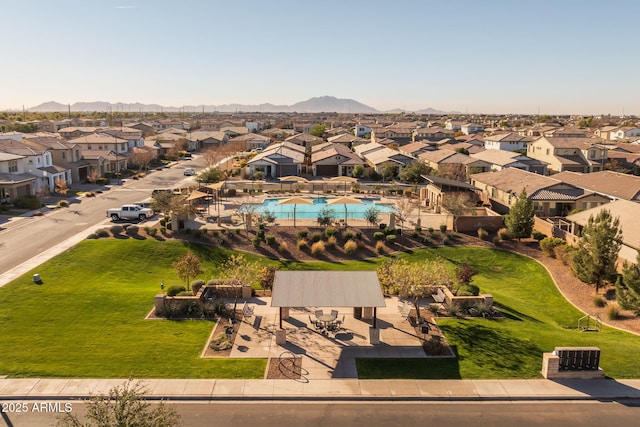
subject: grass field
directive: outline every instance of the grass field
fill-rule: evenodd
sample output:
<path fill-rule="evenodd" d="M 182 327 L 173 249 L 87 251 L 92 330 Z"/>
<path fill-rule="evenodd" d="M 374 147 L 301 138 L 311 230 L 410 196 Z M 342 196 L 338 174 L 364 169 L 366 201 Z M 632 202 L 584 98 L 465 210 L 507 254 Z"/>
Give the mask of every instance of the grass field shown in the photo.
<path fill-rule="evenodd" d="M 187 321 L 143 320 L 153 306 L 153 296 L 160 291 L 161 280 L 167 285 L 180 283 L 171 263 L 191 248 L 203 261 L 204 279 L 214 278 L 218 267 L 232 252 L 223 249 L 178 242 L 160 242 L 153 240 L 115 239 L 83 242 L 8 285 L 0 289 L 0 349 L 0 375 L 58 377 L 256 378 L 262 378 L 266 364 L 265 359 L 203 359 L 199 356 L 214 325 L 208 321 Z M 420 359 L 358 359 L 360 378 L 534 378 L 540 375 L 542 352 L 550 351 L 557 346 L 587 345 L 600 347 L 602 351 L 601 365 L 610 376 L 621 378 L 640 377 L 640 366 L 632 355 L 640 354 L 640 337 L 608 328 L 598 333 L 582 333 L 575 330 L 580 313 L 562 298 L 543 267 L 531 260 L 509 252 L 467 247 L 445 247 L 415 251 L 402 256 L 414 261 L 437 256 L 454 265 L 467 262 L 481 272 L 474 280 L 483 293 L 491 293 L 506 317 L 501 320 L 469 319 L 442 319 L 438 321 L 459 356 L 456 360 Z M 382 259 L 335 263 L 305 263 L 263 260 L 284 269 L 311 269 L 373 270 Z M 44 283 L 36 286 L 31 279 L 34 272 L 40 273 Z"/>

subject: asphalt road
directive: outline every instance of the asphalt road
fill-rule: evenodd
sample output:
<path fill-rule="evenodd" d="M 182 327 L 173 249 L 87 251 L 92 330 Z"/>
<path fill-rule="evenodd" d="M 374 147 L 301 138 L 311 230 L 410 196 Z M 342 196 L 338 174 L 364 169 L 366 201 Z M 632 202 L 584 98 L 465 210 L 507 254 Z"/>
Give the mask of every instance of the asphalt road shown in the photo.
<path fill-rule="evenodd" d="M 562 426 L 599 427 L 609 425 L 631 426 L 636 424 L 640 413 L 639 402 L 559 401 L 545 402 L 442 402 L 408 403 L 399 402 L 387 403 L 356 402 L 344 403 L 265 403 L 249 401 L 240 403 L 201 403 L 171 402 L 181 416 L 181 425 L 187 427 L 211 426 L 256 427 L 287 426 L 332 426 L 368 427 L 387 426 L 470 426 L 520 427 L 541 426 L 547 427 Z M 40 401 L 18 402 L 27 404 L 25 412 L 12 412 L 0 414 L 0 426 L 34 427 L 55 425 L 64 407 L 67 402 L 71 413 L 80 415 L 84 413 L 84 404 L 72 401 L 46 402 L 54 404 L 43 407 L 51 412 L 41 412 Z"/>
<path fill-rule="evenodd" d="M 71 199 L 69 207 L 50 212 L 40 217 L 21 218 L 0 224 L 0 274 L 24 262 L 76 234 L 101 224 L 112 224 L 105 214 L 107 209 L 144 200 L 150 197 L 152 190 L 156 188 L 171 188 L 188 186 L 195 183 L 194 177 L 184 177 L 183 172 L 186 167 L 192 167 L 198 170 L 202 167 L 202 159 L 195 156 L 193 160 L 182 161 L 170 168 L 154 171 L 141 180 L 128 180 L 119 185 L 114 185 L 108 190 L 94 198 Z"/>

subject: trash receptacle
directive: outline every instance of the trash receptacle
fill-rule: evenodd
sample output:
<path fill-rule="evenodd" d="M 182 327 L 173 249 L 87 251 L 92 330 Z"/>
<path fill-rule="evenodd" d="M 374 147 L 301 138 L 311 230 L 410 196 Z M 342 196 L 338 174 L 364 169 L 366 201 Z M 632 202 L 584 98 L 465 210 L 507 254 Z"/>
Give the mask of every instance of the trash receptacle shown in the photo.
<path fill-rule="evenodd" d="M 33 278 L 34 283 L 38 283 L 37 284 L 41 283 L 41 279 L 39 274 L 35 274 L 34 273 Z"/>
<path fill-rule="evenodd" d="M 362 307 L 354 307 L 353 310 L 353 315 L 355 319 L 361 319 L 362 317 Z"/>

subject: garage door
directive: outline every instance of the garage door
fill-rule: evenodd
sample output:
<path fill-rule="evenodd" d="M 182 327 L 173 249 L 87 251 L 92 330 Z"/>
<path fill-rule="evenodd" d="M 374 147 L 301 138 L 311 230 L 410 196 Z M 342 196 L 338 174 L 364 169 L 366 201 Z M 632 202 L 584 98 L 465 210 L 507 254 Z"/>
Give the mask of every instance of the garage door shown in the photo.
<path fill-rule="evenodd" d="M 297 169 L 297 165 L 291 164 L 285 164 L 277 166 L 276 167 L 276 172 L 277 176 L 288 176 L 297 175 L 298 171 Z"/>
<path fill-rule="evenodd" d="M 319 176 L 338 176 L 338 165 L 316 165 L 316 175 Z"/>

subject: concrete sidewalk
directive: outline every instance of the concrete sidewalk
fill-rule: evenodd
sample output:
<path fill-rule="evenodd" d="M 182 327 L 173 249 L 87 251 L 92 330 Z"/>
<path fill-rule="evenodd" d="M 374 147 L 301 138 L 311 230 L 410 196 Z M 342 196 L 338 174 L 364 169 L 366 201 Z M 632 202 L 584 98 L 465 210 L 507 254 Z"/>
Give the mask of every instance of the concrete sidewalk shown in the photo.
<path fill-rule="evenodd" d="M 574 380 L 554 381 L 541 379 L 523 380 L 363 380 L 353 379 L 313 380 L 306 382 L 291 380 L 258 380 L 150 379 L 142 381 L 149 399 L 163 399 L 205 401 L 223 400 L 228 401 L 254 400 L 267 401 L 490 401 L 583 400 L 605 400 L 640 399 L 640 380 Z M 126 383 L 125 379 L 40 379 L 36 378 L 22 379 L 5 378 L 0 380 L 0 400 L 55 400 L 82 399 L 98 394 L 107 394 L 111 388 Z"/>

